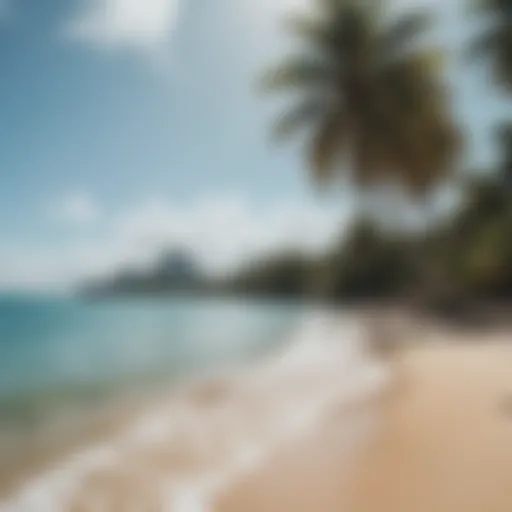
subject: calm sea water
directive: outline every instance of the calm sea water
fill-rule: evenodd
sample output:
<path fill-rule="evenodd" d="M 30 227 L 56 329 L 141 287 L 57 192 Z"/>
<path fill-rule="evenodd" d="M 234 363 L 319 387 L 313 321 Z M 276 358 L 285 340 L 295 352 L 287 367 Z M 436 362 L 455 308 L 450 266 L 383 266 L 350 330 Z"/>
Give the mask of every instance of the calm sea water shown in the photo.
<path fill-rule="evenodd" d="M 300 307 L 250 302 L 204 299 L 174 298 L 89 301 L 63 298 L 5 296 L 0 298 L 0 425 L 22 422 L 31 423 L 69 403 L 78 404 L 185 377 L 223 366 L 253 359 L 264 353 L 281 340 L 300 314 Z"/>

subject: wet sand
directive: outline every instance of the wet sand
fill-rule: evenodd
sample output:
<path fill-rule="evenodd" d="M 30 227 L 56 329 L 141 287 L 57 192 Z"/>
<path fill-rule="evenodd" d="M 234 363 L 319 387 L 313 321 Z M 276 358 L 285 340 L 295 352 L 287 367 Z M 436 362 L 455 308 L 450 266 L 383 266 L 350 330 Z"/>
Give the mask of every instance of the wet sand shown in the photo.
<path fill-rule="evenodd" d="M 367 350 L 365 331 L 358 320 L 324 313 L 307 319 L 292 335 L 289 342 L 258 363 L 207 379 L 188 383 L 143 413 L 137 421 L 128 423 L 118 432 L 92 444 L 85 442 L 83 448 L 30 477 L 0 504 L 0 510 L 8 512 L 23 510 L 27 512 L 57 511 L 132 510 L 191 512 L 210 511 L 219 495 L 262 467 L 278 453 L 303 445 L 318 425 L 331 424 L 331 418 L 343 417 L 342 428 L 332 432 L 339 438 L 340 460 L 348 460 L 347 456 L 376 425 L 372 403 L 390 377 L 387 367 Z M 316 454 L 321 461 L 321 447 Z"/>
<path fill-rule="evenodd" d="M 242 481 L 219 499 L 214 510 L 218 512 L 280 512 L 286 510 L 297 512 L 509 512 L 512 508 L 512 350 L 510 333 L 492 337 L 465 334 L 449 335 L 451 343 L 437 342 L 448 334 L 431 334 L 416 346 L 404 349 L 395 360 L 396 377 L 393 384 L 374 406 L 374 412 L 378 417 L 377 428 L 370 432 L 363 444 L 347 458 L 346 443 L 341 434 L 346 418 L 342 415 L 327 422 L 300 443 L 278 454 L 262 468 Z M 364 412 L 352 411 L 357 416 Z"/>
<path fill-rule="evenodd" d="M 449 332 L 429 325 L 408 325 L 401 333 L 408 346 L 393 342 L 393 351 L 368 350 L 365 332 L 343 330 L 353 343 L 339 343 L 339 325 L 323 321 L 308 328 L 278 357 L 229 377 L 198 382 L 168 399 L 156 401 L 152 414 L 143 413 L 141 425 L 121 414 L 115 424 L 124 434 L 106 438 L 83 454 L 52 470 L 25 490 L 26 511 L 53 511 L 132 510 L 193 512 L 509 512 L 512 508 L 512 346 L 510 333 Z M 1 511 L 20 510 L 14 503 Z"/>
<path fill-rule="evenodd" d="M 27 481 L 76 453 L 80 453 L 89 447 L 114 437 L 128 425 L 134 423 L 152 407 L 163 401 L 162 396 L 157 400 L 155 396 L 149 397 L 139 397 L 121 398 L 60 418 L 58 422 L 48 422 L 45 428 L 33 429 L 20 425 L 21 436 L 14 427 L 8 436 L 4 434 L 0 441 L 0 500 L 8 496 Z"/>

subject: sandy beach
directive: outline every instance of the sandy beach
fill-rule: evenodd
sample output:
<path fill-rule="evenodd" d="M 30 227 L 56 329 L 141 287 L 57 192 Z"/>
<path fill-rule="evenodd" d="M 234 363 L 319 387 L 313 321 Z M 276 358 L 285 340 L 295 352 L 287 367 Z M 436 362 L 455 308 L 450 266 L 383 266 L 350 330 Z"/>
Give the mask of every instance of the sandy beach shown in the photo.
<path fill-rule="evenodd" d="M 374 414 L 379 416 L 378 426 L 351 458 L 347 469 L 343 439 L 340 435 L 345 418 L 342 414 L 332 418 L 291 449 L 278 455 L 262 469 L 242 482 L 219 500 L 215 510 L 225 512 L 280 511 L 284 510 L 326 512 L 428 512 L 504 512 L 512 510 L 512 411 L 512 348 L 509 334 L 458 333 L 434 333 L 423 330 L 421 342 L 402 351 L 395 362 L 395 381 L 375 404 Z"/>
<path fill-rule="evenodd" d="M 358 321 L 341 325 L 330 318 L 308 324 L 281 353 L 251 368 L 189 385 L 132 422 L 102 438 L 27 481 L 0 505 L 2 512 L 24 511 L 81 512 L 100 510 L 126 511 L 225 512 L 336 512 L 431 512 L 503 512 L 512 510 L 512 350 L 509 333 L 456 332 L 425 325 L 409 325 L 402 335 L 408 343 L 394 350 L 385 361 L 368 348 L 367 333 Z"/>

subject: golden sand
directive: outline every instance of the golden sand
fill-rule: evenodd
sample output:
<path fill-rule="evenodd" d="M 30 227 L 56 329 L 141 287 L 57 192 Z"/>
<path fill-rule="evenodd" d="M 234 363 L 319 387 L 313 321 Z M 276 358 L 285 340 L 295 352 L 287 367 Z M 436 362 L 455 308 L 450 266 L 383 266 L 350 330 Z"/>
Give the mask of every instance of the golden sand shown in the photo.
<path fill-rule="evenodd" d="M 302 443 L 276 457 L 257 473 L 247 478 L 219 500 L 216 507 L 217 512 L 279 512 L 291 510 L 295 512 L 510 512 L 512 508 L 512 413 L 509 406 L 512 393 L 512 348 L 503 342 L 489 342 L 475 345 L 464 342 L 460 344 L 424 344 L 404 351 L 397 362 L 397 379 L 378 405 L 380 418 L 379 427 L 363 448 L 351 458 L 349 472 L 345 450 L 337 432 L 342 432 L 343 415 L 323 426 Z"/>

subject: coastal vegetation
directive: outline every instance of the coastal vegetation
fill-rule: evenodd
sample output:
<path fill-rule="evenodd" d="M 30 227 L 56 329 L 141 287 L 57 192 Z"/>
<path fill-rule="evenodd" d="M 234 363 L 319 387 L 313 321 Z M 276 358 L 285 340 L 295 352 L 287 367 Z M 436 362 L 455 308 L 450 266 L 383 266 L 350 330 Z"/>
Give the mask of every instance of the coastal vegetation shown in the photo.
<path fill-rule="evenodd" d="M 322 0 L 314 3 L 317 12 L 292 20 L 290 27 L 300 40 L 298 56 L 288 58 L 265 75 L 265 86 L 272 91 L 287 93 L 297 103 L 277 120 L 278 136 L 302 135 L 308 157 L 308 163 L 316 182 L 334 182 L 340 176 L 354 185 L 361 198 L 358 216 L 350 234 L 341 245 L 310 266 L 308 280 L 297 272 L 297 282 L 306 283 L 305 292 L 337 299 L 369 297 L 409 297 L 418 291 L 429 300 L 461 303 L 469 299 L 512 298 L 512 121 L 502 123 L 496 131 L 500 154 L 499 163 L 475 175 L 462 169 L 461 162 L 467 157 L 464 136 L 468 131 L 465 119 L 455 116 L 451 98 L 457 91 L 446 78 L 450 70 L 441 66 L 443 51 L 424 42 L 423 33 L 439 21 L 423 11 L 413 10 L 393 17 L 387 16 L 390 3 L 367 0 Z M 467 9 L 476 14 L 484 29 L 468 44 L 471 63 L 490 68 L 489 94 L 503 92 L 512 96 L 512 2 L 508 0 L 479 0 Z M 431 197 L 442 187 L 456 187 L 461 197 L 451 216 L 430 226 L 425 218 L 422 228 L 413 232 L 387 231 L 364 208 L 365 193 L 382 191 L 387 186 L 394 186 L 428 212 L 432 207 Z M 390 216 L 389 207 L 376 215 L 381 219 Z"/>
<path fill-rule="evenodd" d="M 297 251 L 287 251 L 256 261 L 226 278 L 208 279 L 182 253 L 179 267 L 188 269 L 185 276 L 176 272 L 177 258 L 167 267 L 161 262 L 146 275 L 121 275 L 96 290 L 119 293 L 162 293 L 190 291 L 201 293 L 233 294 L 342 301 L 384 299 L 406 299 L 420 295 L 436 302 L 461 303 L 473 300 L 504 300 L 512 298 L 512 118 L 497 120 L 493 135 L 497 148 L 497 162 L 477 172 L 472 168 L 467 122 L 462 114 L 455 115 L 452 99 L 458 92 L 449 76 L 455 58 L 444 58 L 445 52 L 429 34 L 439 21 L 431 13 L 414 9 L 390 17 L 387 2 L 371 0 L 312 0 L 315 11 L 288 19 L 286 27 L 295 39 L 297 51 L 263 73 L 263 92 L 276 95 L 285 102 L 274 129 L 277 139 L 297 138 L 304 147 L 306 165 L 317 188 L 335 191 L 340 186 L 350 186 L 358 200 L 356 216 L 350 230 L 320 256 L 309 257 Z M 503 95 L 504 113 L 512 97 L 512 0 L 468 0 L 467 21 L 476 16 L 483 29 L 470 40 L 456 58 L 466 66 L 476 66 L 493 76 L 487 85 L 489 95 Z M 425 219 L 417 229 L 403 229 L 398 221 L 409 213 L 397 212 L 393 199 L 381 201 L 379 209 L 367 199 L 391 189 L 429 215 L 435 210 L 435 195 L 443 189 L 458 197 L 450 213 L 431 223 Z"/>

